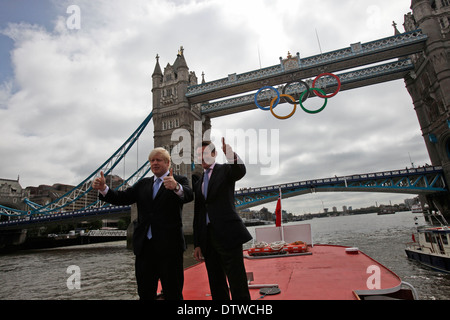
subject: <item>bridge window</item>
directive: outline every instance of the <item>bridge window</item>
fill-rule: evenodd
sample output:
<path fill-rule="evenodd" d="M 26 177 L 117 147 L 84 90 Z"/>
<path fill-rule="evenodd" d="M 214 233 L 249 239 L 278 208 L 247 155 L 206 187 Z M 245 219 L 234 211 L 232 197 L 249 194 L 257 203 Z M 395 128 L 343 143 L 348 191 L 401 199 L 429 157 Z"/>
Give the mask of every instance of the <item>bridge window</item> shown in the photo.
<path fill-rule="evenodd" d="M 446 143 L 446 149 L 448 158 L 450 159 L 450 138 L 449 138 Z"/>

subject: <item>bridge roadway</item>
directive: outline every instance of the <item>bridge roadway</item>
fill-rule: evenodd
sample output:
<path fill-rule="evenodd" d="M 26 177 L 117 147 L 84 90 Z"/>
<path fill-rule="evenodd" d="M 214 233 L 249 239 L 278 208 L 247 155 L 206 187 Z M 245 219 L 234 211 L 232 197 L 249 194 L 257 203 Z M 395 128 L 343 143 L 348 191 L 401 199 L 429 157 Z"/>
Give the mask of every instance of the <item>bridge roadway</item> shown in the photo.
<path fill-rule="evenodd" d="M 93 221 L 105 219 L 112 219 L 130 216 L 131 206 L 115 206 L 109 205 L 101 208 L 93 208 L 75 211 L 69 211 L 44 214 L 37 214 L 27 215 L 18 219 L 12 219 L 9 221 L 0 221 L 0 230 L 22 229 L 26 229 L 30 227 L 35 228 L 47 225 L 65 224 L 84 221 Z"/>
<path fill-rule="evenodd" d="M 444 178 L 442 167 L 423 167 L 425 168 L 405 169 L 364 174 L 356 174 L 347 176 L 310 180 L 253 188 L 243 189 L 235 191 L 237 209 L 243 209 L 252 207 L 277 200 L 280 188 L 284 199 L 312 192 L 379 192 L 413 194 L 422 194 L 444 192 L 448 192 L 448 187 Z M 23 218 L 0 222 L 0 230 L 17 229 L 31 227 L 40 227 L 48 224 L 65 223 L 71 223 L 77 221 L 108 219 L 130 215 L 131 206 L 106 206 L 99 208 L 94 208 L 71 212 L 61 212 L 50 214 L 30 215 Z"/>

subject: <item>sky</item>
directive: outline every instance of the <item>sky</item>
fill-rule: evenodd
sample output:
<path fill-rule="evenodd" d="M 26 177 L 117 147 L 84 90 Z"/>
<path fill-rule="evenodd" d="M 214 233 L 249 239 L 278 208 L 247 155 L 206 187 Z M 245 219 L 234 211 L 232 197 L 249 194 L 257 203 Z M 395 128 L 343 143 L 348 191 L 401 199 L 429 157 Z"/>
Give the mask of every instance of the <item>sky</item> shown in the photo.
<path fill-rule="evenodd" d="M 116 151 L 152 110 L 151 78 L 158 54 L 162 68 L 174 62 L 180 46 L 184 46 L 184 55 L 190 71 L 194 71 L 200 81 L 203 72 L 207 81 L 275 65 L 290 52 L 306 57 L 347 47 L 356 42 L 366 42 L 394 35 L 393 20 L 403 33 L 404 14 L 410 12 L 411 0 L 340 0 L 320 0 L 311 5 L 310 1 L 298 0 L 95 0 L 0 0 L 0 179 L 15 179 L 19 176 L 22 187 L 59 183 L 78 185 Z M 329 100 L 326 108 L 318 114 L 308 114 L 299 109 L 289 120 L 280 120 L 259 109 L 212 119 L 213 135 L 219 139 L 230 130 L 276 130 L 279 135 L 279 170 L 269 175 L 261 173 L 261 163 L 249 164 L 246 176 L 236 184 L 236 188 L 255 187 L 304 180 L 399 169 L 430 163 L 411 99 L 402 79 L 385 83 L 341 92 Z M 283 200 L 283 209 L 296 214 L 321 211 L 325 208 L 348 206 L 356 208 L 380 204 L 399 203 L 412 195 L 377 193 L 313 193 Z M 134 149 L 115 173 L 122 176 L 133 171 L 144 162 L 153 146 L 153 123 L 151 123 Z M 236 150 L 244 159 L 254 152 L 254 146 L 236 146 Z M 287 104 L 277 107 L 279 114 L 288 114 L 292 107 Z M 312 110 L 322 102 L 312 98 L 309 106 Z M 264 205 L 274 212 L 276 202 Z M 235 141 L 227 140 L 233 148 Z"/>

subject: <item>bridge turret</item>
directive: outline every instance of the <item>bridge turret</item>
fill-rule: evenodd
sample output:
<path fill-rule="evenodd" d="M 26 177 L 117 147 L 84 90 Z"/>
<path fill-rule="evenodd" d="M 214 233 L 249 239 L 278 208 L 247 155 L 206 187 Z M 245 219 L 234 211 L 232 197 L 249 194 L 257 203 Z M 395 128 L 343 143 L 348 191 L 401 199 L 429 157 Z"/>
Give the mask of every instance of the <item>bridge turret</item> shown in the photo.
<path fill-rule="evenodd" d="M 194 155 L 193 150 L 195 122 L 201 123 L 200 107 L 196 105 L 191 105 L 186 97 L 188 85 L 197 85 L 197 78 L 194 72 L 190 72 L 185 59 L 183 46 L 180 49 L 173 64 L 168 63 L 162 72 L 159 63 L 159 56 L 157 56 L 157 63 L 152 77 L 153 83 L 152 93 L 153 97 L 154 147 L 163 147 L 168 150 L 172 157 L 172 165 L 175 174 L 183 175 L 192 181 Z M 192 235 L 193 209 L 193 203 L 187 203 L 183 209 L 183 217 L 184 231 L 186 235 Z M 184 135 L 179 139 L 177 133 L 174 133 L 176 129 Z M 181 143 L 188 148 L 180 147 Z"/>

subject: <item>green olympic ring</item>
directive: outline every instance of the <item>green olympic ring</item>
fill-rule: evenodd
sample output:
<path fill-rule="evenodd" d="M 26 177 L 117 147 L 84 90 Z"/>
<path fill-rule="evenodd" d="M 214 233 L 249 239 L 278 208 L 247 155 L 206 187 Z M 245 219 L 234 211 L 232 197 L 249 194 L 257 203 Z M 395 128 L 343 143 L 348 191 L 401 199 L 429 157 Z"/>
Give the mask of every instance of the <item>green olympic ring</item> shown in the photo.
<path fill-rule="evenodd" d="M 325 93 L 322 89 L 314 88 L 309 88 L 309 89 L 304 91 L 300 96 L 299 101 L 300 107 L 306 112 L 312 114 L 318 113 L 320 112 L 325 108 L 327 104 L 328 98 L 324 98 L 325 100 L 325 101 L 321 108 L 320 108 L 316 110 L 312 110 L 306 109 L 303 105 L 302 101 L 303 97 L 307 92 L 312 91 L 318 91 L 320 94 L 325 95 Z"/>

